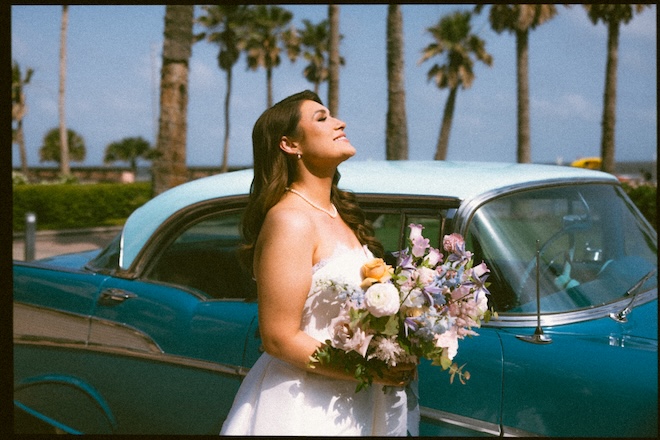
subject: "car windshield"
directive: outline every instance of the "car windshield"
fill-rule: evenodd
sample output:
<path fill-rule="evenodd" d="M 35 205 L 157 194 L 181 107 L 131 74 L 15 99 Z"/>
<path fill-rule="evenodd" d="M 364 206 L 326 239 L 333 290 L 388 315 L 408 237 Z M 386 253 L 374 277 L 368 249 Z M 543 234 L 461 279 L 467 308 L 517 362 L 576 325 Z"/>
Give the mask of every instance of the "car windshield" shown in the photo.
<path fill-rule="evenodd" d="M 473 216 L 466 235 L 467 248 L 474 251 L 476 263 L 485 260 L 491 270 L 489 279 L 492 305 L 499 313 L 525 314 L 536 313 L 537 277 L 542 313 L 554 313 L 593 307 L 620 299 L 633 285 L 657 265 L 657 236 L 625 196 L 621 188 L 607 184 L 588 185 L 572 185 L 523 191 L 493 199 L 480 207 Z M 657 277 L 652 277 L 640 287 L 640 292 L 657 286 Z"/>

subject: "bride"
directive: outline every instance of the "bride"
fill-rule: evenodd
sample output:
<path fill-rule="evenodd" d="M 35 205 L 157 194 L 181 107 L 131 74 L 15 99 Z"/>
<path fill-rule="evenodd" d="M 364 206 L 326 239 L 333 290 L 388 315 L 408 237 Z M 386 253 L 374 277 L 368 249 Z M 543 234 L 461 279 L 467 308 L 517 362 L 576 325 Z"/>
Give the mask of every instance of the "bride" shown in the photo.
<path fill-rule="evenodd" d="M 253 272 L 258 288 L 259 329 L 265 351 L 244 379 L 221 431 L 221 435 L 371 435 L 375 436 L 406 435 L 408 429 L 415 433 L 416 427 L 408 427 L 409 412 L 405 387 L 414 374 L 416 365 L 400 364 L 388 370 L 366 390 L 355 393 L 356 381 L 350 373 L 326 365 L 310 368 L 310 358 L 330 335 L 330 320 L 338 315 L 340 306 L 332 289 L 322 290 L 313 288 L 315 279 L 334 275 L 360 283 L 360 267 L 382 249 L 364 222 L 364 216 L 351 193 L 339 190 L 337 166 L 356 153 L 344 131 L 346 124 L 329 113 L 316 94 L 305 91 L 286 98 L 263 113 L 253 128 L 254 178 L 249 202 L 243 221 L 243 231 L 247 244 L 244 250 L 245 263 Z"/>

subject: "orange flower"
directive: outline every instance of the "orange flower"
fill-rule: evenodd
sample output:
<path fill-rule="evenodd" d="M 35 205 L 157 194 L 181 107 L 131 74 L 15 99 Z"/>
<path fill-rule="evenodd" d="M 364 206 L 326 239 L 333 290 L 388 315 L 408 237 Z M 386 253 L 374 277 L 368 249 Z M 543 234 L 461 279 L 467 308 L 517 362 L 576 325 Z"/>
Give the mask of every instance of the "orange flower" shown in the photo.
<path fill-rule="evenodd" d="M 363 278 L 361 288 L 366 290 L 370 286 L 375 283 L 383 283 L 389 281 L 391 278 L 393 271 L 392 267 L 386 264 L 382 258 L 374 258 L 363 265 L 361 269 L 361 274 Z"/>

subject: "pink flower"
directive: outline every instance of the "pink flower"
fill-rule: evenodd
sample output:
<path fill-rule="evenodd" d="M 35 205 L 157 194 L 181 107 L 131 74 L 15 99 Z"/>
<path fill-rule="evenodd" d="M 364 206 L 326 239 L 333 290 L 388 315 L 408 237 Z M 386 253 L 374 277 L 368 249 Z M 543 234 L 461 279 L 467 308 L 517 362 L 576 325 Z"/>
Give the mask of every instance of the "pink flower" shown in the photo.
<path fill-rule="evenodd" d="M 434 267 L 439 263 L 443 256 L 438 249 L 432 248 L 429 251 L 429 252 L 425 258 L 424 259 L 424 263 L 433 268 Z"/>
<path fill-rule="evenodd" d="M 354 351 L 358 352 L 361 356 L 365 357 L 370 342 L 374 335 L 369 335 L 358 327 L 352 330 L 350 324 L 350 316 L 346 310 L 342 309 L 339 315 L 331 321 L 331 326 L 334 330 L 334 334 L 332 340 L 332 345 L 336 348 L 343 350 L 347 352 Z"/>
<path fill-rule="evenodd" d="M 450 361 L 456 356 L 458 349 L 458 338 L 457 331 L 455 327 L 451 327 L 450 329 L 439 335 L 435 336 L 435 346 L 443 348 L 446 352 Z"/>
<path fill-rule="evenodd" d="M 409 226 L 410 230 L 409 239 L 412 241 L 420 237 L 422 237 L 422 233 L 423 227 L 421 224 L 415 224 L 411 223 Z"/>
<path fill-rule="evenodd" d="M 451 235 L 446 235 L 443 240 L 443 247 L 445 251 L 449 252 L 454 253 L 461 249 L 464 244 L 464 239 L 460 234 L 456 233 L 452 233 Z"/>

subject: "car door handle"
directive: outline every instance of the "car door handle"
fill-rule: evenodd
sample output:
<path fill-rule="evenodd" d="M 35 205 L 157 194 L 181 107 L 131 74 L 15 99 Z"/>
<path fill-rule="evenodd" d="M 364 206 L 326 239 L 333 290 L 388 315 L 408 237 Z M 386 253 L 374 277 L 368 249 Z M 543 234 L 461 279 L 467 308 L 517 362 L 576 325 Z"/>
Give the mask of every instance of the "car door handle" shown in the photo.
<path fill-rule="evenodd" d="M 97 303 L 106 306 L 112 306 L 120 304 L 126 300 L 137 297 L 137 295 L 131 292 L 126 291 L 121 289 L 114 288 L 110 288 L 101 292 L 100 296 Z"/>

